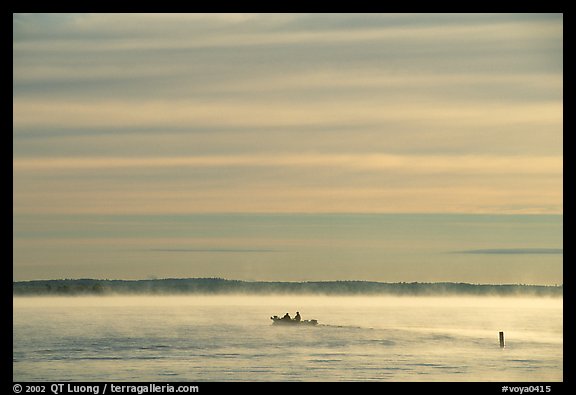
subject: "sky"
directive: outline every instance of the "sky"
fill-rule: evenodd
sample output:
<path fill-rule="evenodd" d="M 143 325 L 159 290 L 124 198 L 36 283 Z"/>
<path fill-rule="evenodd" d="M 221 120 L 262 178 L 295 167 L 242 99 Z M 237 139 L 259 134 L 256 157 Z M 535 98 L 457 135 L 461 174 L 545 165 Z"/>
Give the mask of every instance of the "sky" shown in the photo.
<path fill-rule="evenodd" d="M 561 282 L 563 113 L 563 14 L 13 14 L 13 279 L 82 277 L 125 278 L 210 276 L 258 279 L 370 279 L 516 281 L 515 276 L 488 275 L 481 269 L 461 273 L 441 263 L 455 258 L 444 254 L 427 267 L 406 248 L 395 257 L 396 266 L 379 266 L 393 246 L 379 248 L 370 255 L 371 264 L 355 272 L 366 243 L 379 240 L 364 233 L 370 220 L 363 216 L 359 232 L 351 232 L 344 214 L 371 215 L 383 219 L 379 230 L 402 223 L 382 215 L 409 215 L 403 219 L 420 224 L 427 218 L 408 214 L 434 214 L 435 221 L 453 223 L 452 215 L 506 216 L 515 225 L 490 227 L 476 241 L 436 247 L 437 251 L 494 250 L 507 253 L 460 253 L 459 260 L 540 258 L 545 263 L 531 265 L 531 282 Z M 335 270 L 329 269 L 329 257 L 335 255 L 334 243 L 322 244 L 335 231 L 354 259 Z M 434 231 L 402 232 L 401 243 L 429 245 Z M 277 236 L 271 248 L 268 234 L 253 230 L 272 220 L 287 231 Z M 317 249 L 298 255 L 286 253 L 303 244 L 318 242 Z M 505 227 L 507 244 L 483 242 Z M 325 232 L 309 236 L 310 218 L 317 218 Z M 284 226 L 290 214 L 302 221 L 299 227 Z M 540 234 L 525 215 L 541 219 Z M 443 236 L 452 240 L 461 229 L 455 226 Z M 344 215 L 326 224 L 324 215 Z M 514 242 L 517 232 L 526 232 L 523 242 Z M 365 241 L 354 244 L 358 234 L 365 234 Z M 289 270 L 296 265 L 315 270 Z M 202 229 L 217 227 L 209 236 Z M 406 266 L 419 269 L 406 273 Z"/>

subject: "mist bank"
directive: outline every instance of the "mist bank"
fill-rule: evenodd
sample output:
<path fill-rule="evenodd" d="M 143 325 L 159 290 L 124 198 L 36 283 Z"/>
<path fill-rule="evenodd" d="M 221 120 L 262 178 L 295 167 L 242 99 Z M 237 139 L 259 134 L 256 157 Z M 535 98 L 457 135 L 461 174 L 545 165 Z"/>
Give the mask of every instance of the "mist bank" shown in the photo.
<path fill-rule="evenodd" d="M 392 283 L 361 281 L 280 282 L 228 280 L 219 278 L 183 278 L 180 279 L 118 280 L 82 279 L 40 280 L 13 282 L 13 296 L 38 295 L 78 295 L 139 294 L 145 295 L 164 294 L 200 294 L 204 295 L 247 294 L 257 295 L 276 294 L 297 295 L 302 294 L 337 295 L 371 295 L 426 296 L 456 295 L 493 296 L 542 296 L 563 297 L 563 285 L 554 286 L 515 284 L 479 284 L 444 282 L 431 283 L 407 282 Z"/>

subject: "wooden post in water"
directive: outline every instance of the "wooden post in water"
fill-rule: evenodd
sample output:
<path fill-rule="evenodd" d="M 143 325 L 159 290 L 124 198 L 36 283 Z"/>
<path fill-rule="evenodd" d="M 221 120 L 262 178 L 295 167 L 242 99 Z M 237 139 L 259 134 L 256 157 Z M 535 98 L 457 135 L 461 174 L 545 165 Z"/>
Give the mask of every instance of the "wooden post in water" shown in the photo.
<path fill-rule="evenodd" d="M 499 332 L 499 337 L 500 347 L 503 348 L 505 347 L 504 334 L 504 332 L 502 331 Z"/>

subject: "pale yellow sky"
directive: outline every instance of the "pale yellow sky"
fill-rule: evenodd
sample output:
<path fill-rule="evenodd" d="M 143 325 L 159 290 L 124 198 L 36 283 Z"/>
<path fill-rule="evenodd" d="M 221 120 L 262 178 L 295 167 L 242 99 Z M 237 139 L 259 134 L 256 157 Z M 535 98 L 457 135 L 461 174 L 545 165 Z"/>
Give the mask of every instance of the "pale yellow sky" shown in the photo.
<path fill-rule="evenodd" d="M 562 213 L 562 15 L 549 14 L 438 15 L 394 14 L 272 15 L 258 14 L 218 15 L 16 14 L 14 18 L 14 207 L 17 212 L 180 212 L 304 212 L 326 211 L 363 212 L 500 212 Z"/>
<path fill-rule="evenodd" d="M 562 161 L 559 157 L 475 156 L 388 155 L 369 154 L 365 155 L 304 154 L 300 155 L 244 155 L 180 157 L 145 157 L 129 158 L 109 157 L 87 158 L 35 158 L 14 160 L 15 181 L 14 210 L 18 213 L 140 213 L 249 212 L 480 212 L 552 213 L 561 211 L 562 193 L 561 186 Z M 194 169 L 202 169 L 213 175 L 198 188 L 198 183 L 188 185 L 179 177 L 170 177 L 171 173 L 189 172 Z M 213 182 L 228 167 L 245 173 L 241 183 Z M 352 178 L 359 174 L 372 176 L 372 185 L 358 185 L 344 177 L 335 177 L 334 172 Z M 279 180 L 261 179 L 265 171 L 282 172 L 286 176 Z M 386 184 L 386 173 L 393 173 L 402 178 L 401 182 Z M 160 171 L 165 177 L 147 175 L 147 171 Z M 139 175 L 143 178 L 128 179 L 121 173 Z M 503 205 L 511 201 L 520 206 L 512 209 Z M 43 188 L 45 192 L 39 203 L 37 192 Z M 86 178 L 77 177 L 78 172 L 85 172 Z M 90 174 L 99 174 L 95 180 Z"/>
<path fill-rule="evenodd" d="M 60 221 L 81 224 L 89 217 L 134 215 L 146 222 L 147 215 L 170 216 L 217 213 L 415 213 L 512 215 L 563 214 L 563 16 L 559 14 L 25 14 L 13 14 L 13 201 L 15 236 L 15 273 L 21 265 L 37 265 L 41 255 L 54 264 L 73 264 L 74 251 L 64 247 L 74 230 L 60 228 Z M 32 217 L 36 226 L 61 235 L 49 254 L 43 254 L 47 234 L 24 225 Z M 97 246 L 109 239 L 106 232 L 88 239 Z M 181 236 L 157 234 L 158 240 Z M 227 240 L 219 233 L 214 240 Z"/>

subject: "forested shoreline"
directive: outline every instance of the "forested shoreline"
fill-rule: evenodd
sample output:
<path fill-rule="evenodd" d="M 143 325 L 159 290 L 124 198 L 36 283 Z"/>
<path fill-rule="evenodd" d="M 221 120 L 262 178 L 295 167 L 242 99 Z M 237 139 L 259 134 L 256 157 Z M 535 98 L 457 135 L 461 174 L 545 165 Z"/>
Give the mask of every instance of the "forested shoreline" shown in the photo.
<path fill-rule="evenodd" d="M 491 284 L 479 284 L 444 282 L 429 283 L 415 282 L 399 282 L 393 283 L 365 281 L 320 281 L 298 282 L 241 281 L 216 278 L 183 278 L 175 279 L 124 280 L 80 279 L 40 280 L 13 282 L 13 296 L 38 295 L 100 295 L 123 294 L 207 294 L 211 295 L 228 294 L 309 294 L 332 295 L 387 295 L 410 296 L 457 295 L 534 296 L 563 296 L 563 285 Z"/>

